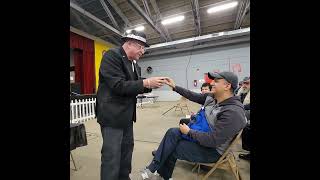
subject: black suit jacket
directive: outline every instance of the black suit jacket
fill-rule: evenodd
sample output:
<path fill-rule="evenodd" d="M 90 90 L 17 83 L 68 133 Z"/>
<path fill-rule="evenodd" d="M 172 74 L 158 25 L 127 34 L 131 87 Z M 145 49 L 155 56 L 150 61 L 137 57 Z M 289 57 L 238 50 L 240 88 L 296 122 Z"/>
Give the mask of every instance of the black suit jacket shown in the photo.
<path fill-rule="evenodd" d="M 123 128 L 128 127 L 129 124 L 136 121 L 136 95 L 147 92 L 151 92 L 151 89 L 143 88 L 143 81 L 141 77 L 141 68 L 136 64 L 134 64 L 134 73 L 132 67 L 132 61 L 128 60 L 127 56 L 125 52 L 122 47 L 119 48 L 111 49 L 105 53 L 102 59 L 99 71 L 99 84 L 97 94 L 97 103 L 96 107 L 97 113 L 97 119 L 98 123 L 102 126 L 108 126 L 116 128 Z"/>

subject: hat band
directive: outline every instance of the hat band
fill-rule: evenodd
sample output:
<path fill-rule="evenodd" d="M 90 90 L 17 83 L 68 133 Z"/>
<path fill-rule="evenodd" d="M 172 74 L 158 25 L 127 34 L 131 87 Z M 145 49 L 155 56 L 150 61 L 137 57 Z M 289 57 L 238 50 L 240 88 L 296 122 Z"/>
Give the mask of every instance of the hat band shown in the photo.
<path fill-rule="evenodd" d="M 130 34 L 125 37 L 130 38 L 142 41 L 142 42 L 146 43 L 146 39 L 140 36 L 137 36 L 133 34 Z"/>

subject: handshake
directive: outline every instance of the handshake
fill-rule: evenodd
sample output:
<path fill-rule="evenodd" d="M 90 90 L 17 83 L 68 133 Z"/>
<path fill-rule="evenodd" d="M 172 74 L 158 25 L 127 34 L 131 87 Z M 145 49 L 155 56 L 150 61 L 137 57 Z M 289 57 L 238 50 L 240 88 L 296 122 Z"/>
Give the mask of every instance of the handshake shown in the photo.
<path fill-rule="evenodd" d="M 166 84 L 172 88 L 175 88 L 175 84 L 173 80 L 171 78 L 167 77 L 149 77 L 151 78 L 144 79 L 143 82 L 143 86 L 150 89 L 154 89 L 162 87 L 165 83 Z"/>

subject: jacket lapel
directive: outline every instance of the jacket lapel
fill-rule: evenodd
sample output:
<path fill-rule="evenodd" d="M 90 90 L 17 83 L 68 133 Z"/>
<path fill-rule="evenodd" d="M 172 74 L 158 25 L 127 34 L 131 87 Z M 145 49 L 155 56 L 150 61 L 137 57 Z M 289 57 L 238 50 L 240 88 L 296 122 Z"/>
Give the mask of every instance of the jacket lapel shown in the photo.
<path fill-rule="evenodd" d="M 132 66 L 132 61 L 128 60 L 127 56 L 126 56 L 124 51 L 120 46 L 119 50 L 122 58 L 122 60 L 124 63 L 126 69 L 129 74 L 131 80 L 134 80 L 135 78 L 134 71 L 133 73 Z"/>
<path fill-rule="evenodd" d="M 125 58 L 122 58 L 125 63 L 125 68 L 126 66 L 128 73 L 129 71 L 129 75 L 133 81 L 135 79 L 134 76 L 135 76 L 133 70 L 132 69 L 132 65 L 131 60 L 130 62 L 127 58 L 123 57 Z"/>
<path fill-rule="evenodd" d="M 134 72 L 137 78 L 140 79 L 141 79 L 141 74 L 140 76 L 141 70 L 141 69 L 137 63 L 133 63 L 135 71 Z"/>

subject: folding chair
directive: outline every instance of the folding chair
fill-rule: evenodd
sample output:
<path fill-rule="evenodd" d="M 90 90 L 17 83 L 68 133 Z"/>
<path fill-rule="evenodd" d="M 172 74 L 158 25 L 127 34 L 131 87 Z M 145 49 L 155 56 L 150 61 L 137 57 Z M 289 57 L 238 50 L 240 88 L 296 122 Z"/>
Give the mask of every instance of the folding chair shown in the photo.
<path fill-rule="evenodd" d="M 73 157 L 71 151 L 70 152 L 71 157 L 74 167 L 75 167 L 75 171 L 77 171 L 77 168 Z"/>
<path fill-rule="evenodd" d="M 187 103 L 188 100 L 184 97 L 181 97 L 181 98 L 176 105 L 172 107 L 162 114 L 163 115 L 170 111 L 171 110 L 175 108 L 175 112 L 176 111 L 180 110 L 183 114 L 183 110 L 187 110 L 189 115 L 190 113 Z"/>
<path fill-rule="evenodd" d="M 217 162 L 213 163 L 196 163 L 196 164 L 192 170 L 192 173 L 198 166 L 197 178 L 199 175 L 200 169 L 200 165 L 209 166 L 207 167 L 212 167 L 210 171 L 202 178 L 202 180 L 206 180 L 216 169 L 222 169 L 231 171 L 237 180 L 241 180 L 242 179 L 240 175 L 238 167 L 236 163 L 234 155 L 231 150 L 231 146 L 232 148 L 237 142 L 240 138 L 243 130 L 243 128 L 235 137 L 232 141 L 229 146 Z"/>

